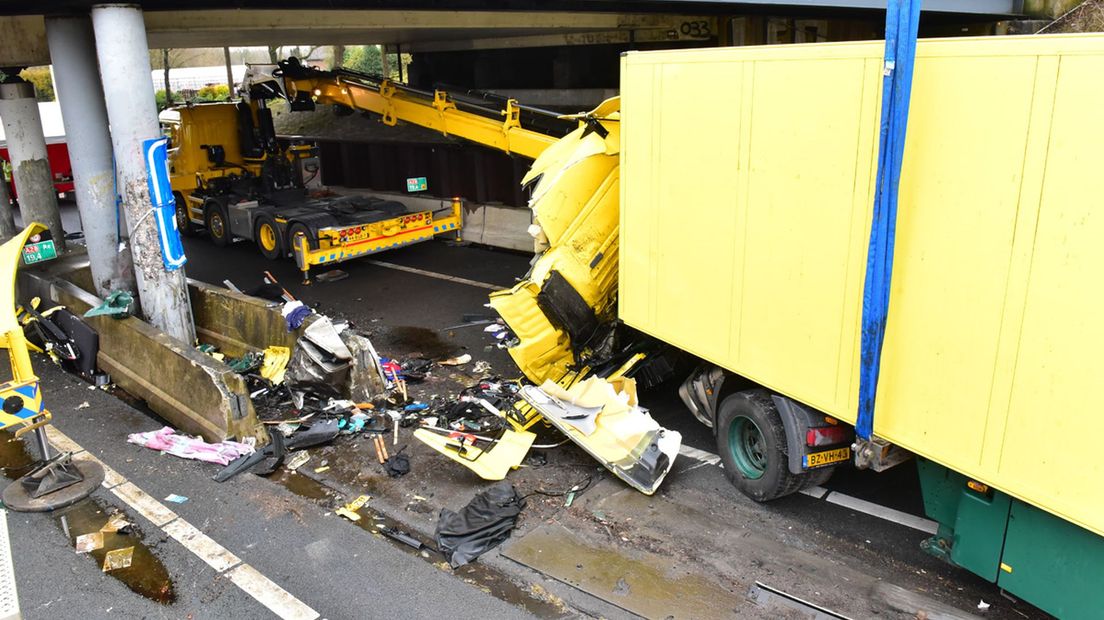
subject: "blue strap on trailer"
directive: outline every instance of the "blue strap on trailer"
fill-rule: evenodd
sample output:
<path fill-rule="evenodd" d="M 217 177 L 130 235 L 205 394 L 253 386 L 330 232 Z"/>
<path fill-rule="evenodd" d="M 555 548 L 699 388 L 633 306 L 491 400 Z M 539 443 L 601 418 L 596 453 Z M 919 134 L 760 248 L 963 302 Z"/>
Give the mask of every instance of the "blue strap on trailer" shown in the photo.
<path fill-rule="evenodd" d="M 860 382 L 856 434 L 863 439 L 870 439 L 872 434 L 876 392 L 888 310 L 893 260 L 898 192 L 905 142 L 921 0 L 888 0 L 887 9 L 879 152 L 876 192 L 869 244 L 863 297 Z"/>

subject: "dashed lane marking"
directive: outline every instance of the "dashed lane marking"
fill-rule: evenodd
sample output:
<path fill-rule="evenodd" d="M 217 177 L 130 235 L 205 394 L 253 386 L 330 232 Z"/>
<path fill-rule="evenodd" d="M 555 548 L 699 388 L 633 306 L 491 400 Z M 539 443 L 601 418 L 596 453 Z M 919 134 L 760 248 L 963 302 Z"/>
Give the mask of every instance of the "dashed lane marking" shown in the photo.
<path fill-rule="evenodd" d="M 500 286 L 478 281 L 420 269 L 378 260 L 367 260 L 366 262 L 378 266 L 439 279 L 468 285 L 493 291 L 505 290 L 507 288 Z"/>
<path fill-rule="evenodd" d="M 274 613 L 286 620 L 312 620 L 319 617 L 318 613 L 269 579 L 248 564 L 241 564 L 226 574 L 234 584 L 253 597 Z"/>
<path fill-rule="evenodd" d="M 802 494 L 901 525 L 931 534 L 936 534 L 938 527 L 937 522 L 883 506 L 835 491 L 831 491 L 819 486 L 815 486 L 801 490 Z M 697 449 L 685 445 L 680 448 L 680 454 L 692 459 L 698 460 L 699 464 L 683 470 L 685 472 L 706 465 L 720 465 L 720 456 L 713 453 Z"/>
<path fill-rule="evenodd" d="M 120 499 L 210 566 L 218 573 L 226 575 L 233 583 L 279 617 L 288 620 L 312 620 L 321 617 L 316 611 L 272 581 L 215 541 L 118 473 L 52 426 L 46 426 L 47 438 L 57 449 L 74 453 L 74 459 L 94 461 L 104 468 L 105 480 L 103 485 Z"/>

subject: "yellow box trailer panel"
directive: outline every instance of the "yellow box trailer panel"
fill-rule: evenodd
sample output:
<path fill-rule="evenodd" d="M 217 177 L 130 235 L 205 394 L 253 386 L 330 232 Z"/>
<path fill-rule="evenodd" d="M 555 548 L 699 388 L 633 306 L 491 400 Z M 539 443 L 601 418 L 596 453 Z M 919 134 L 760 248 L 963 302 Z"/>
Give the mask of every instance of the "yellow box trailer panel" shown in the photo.
<path fill-rule="evenodd" d="M 1104 468 L 1098 455 L 1100 421 L 1104 415 L 1104 199 L 1104 35 L 927 39 L 919 42 L 899 202 L 895 263 L 874 434 L 1104 535 Z M 619 316 L 631 326 L 852 424 L 857 410 L 861 300 L 877 159 L 883 47 L 882 42 L 629 53 L 622 60 L 622 188 Z"/>

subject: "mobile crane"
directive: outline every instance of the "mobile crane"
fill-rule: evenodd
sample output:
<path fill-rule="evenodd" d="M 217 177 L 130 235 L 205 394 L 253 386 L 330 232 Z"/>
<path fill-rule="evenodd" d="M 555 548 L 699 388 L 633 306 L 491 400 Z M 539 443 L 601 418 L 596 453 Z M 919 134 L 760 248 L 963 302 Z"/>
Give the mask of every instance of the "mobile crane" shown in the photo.
<path fill-rule="evenodd" d="M 225 247 L 236 238 L 253 240 L 266 258 L 275 259 L 292 254 L 307 283 L 312 265 L 327 265 L 427 240 L 444 233 L 458 234 L 462 226 L 461 198 L 454 198 L 437 210 L 412 210 L 399 201 L 365 196 L 328 196 L 308 191 L 307 184 L 319 170 L 315 146 L 284 144 L 276 137 L 270 103 L 277 99 L 289 100 L 292 111 L 311 111 L 319 104 L 332 104 L 348 110 L 376 113 L 387 126 L 405 121 L 515 155 L 534 159 L 558 137 L 522 126 L 522 113 L 551 116 L 555 114 L 506 100 L 502 109 L 457 100 L 444 91 L 427 92 L 409 88 L 378 77 L 343 69 L 325 71 L 305 66 L 294 57 L 280 62 L 271 72 L 252 70 L 242 85 L 242 101 L 180 106 L 162 113 L 161 122 L 172 143 L 170 167 L 178 227 L 186 236 L 203 227 L 214 244 Z"/>

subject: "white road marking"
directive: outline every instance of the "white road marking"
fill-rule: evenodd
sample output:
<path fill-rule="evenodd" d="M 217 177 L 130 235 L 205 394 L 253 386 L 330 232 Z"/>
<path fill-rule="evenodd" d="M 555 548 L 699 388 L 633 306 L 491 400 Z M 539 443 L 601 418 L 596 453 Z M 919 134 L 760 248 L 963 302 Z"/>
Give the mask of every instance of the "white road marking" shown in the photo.
<path fill-rule="evenodd" d="M 7 620 L 16 620 L 22 618 L 19 604 L 7 522 L 7 510 L 0 510 L 0 619 Z"/>
<path fill-rule="evenodd" d="M 155 525 L 218 572 L 225 575 L 237 586 L 278 616 L 286 620 L 313 620 L 319 618 L 320 614 L 272 581 L 169 509 L 156 499 L 143 491 L 52 426 L 46 426 L 47 438 L 57 449 L 76 453 L 74 458 L 95 461 L 103 467 L 105 472 L 104 486 L 134 510 L 148 519 Z M 6 514 L 0 511 L 0 521 Z M 3 558 L 0 558 L 0 571 L 2 567 Z M 0 591 L 4 588 L 0 579 Z M 2 534 L 6 537 L 6 526 Z"/>
<path fill-rule="evenodd" d="M 216 571 L 221 573 L 241 563 L 241 559 L 223 547 L 189 523 L 183 519 L 179 518 L 167 524 L 162 528 L 165 532 L 207 563 Z"/>
<path fill-rule="evenodd" d="M 871 502 L 836 492 L 832 492 L 824 500 L 850 509 L 935 535 L 938 529 L 938 523 L 933 521 L 875 504 Z"/>
<path fill-rule="evenodd" d="M 500 286 L 478 281 L 439 273 L 406 266 L 388 262 L 376 260 L 366 260 L 365 262 L 378 266 L 421 275 L 434 278 L 468 285 L 493 291 L 505 290 L 507 288 Z"/>
<path fill-rule="evenodd" d="M 242 564 L 226 573 L 233 583 L 257 600 L 274 613 L 285 620 L 312 620 L 320 616 L 317 612 L 260 573 L 249 564 Z"/>
<path fill-rule="evenodd" d="M 938 527 L 937 522 L 883 506 L 838 492 L 832 491 L 819 486 L 803 489 L 800 493 L 835 504 L 872 516 L 927 533 L 936 534 Z M 700 465 L 691 467 L 683 471 L 688 471 L 704 465 L 720 465 L 720 457 L 712 453 L 683 445 L 680 449 L 680 454 L 685 456 L 700 461 Z"/>
<path fill-rule="evenodd" d="M 112 489 L 112 492 L 159 528 L 179 517 L 154 498 L 143 491 L 131 482 L 127 482 Z"/>

